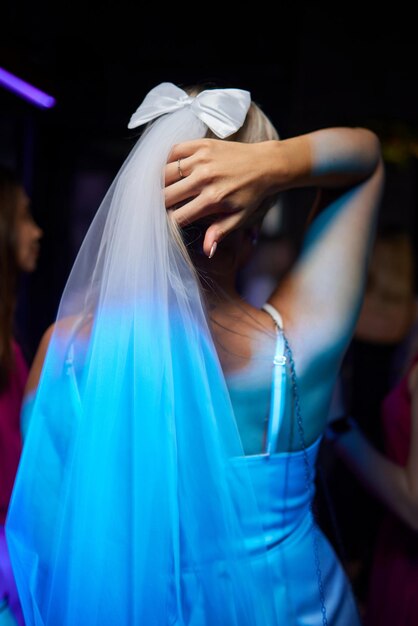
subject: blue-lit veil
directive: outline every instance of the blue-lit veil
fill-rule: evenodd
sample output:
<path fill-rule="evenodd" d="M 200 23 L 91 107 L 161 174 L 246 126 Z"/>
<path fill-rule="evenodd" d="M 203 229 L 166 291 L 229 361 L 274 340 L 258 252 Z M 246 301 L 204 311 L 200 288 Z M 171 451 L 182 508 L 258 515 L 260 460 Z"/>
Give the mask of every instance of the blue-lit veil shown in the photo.
<path fill-rule="evenodd" d="M 255 573 L 245 540 L 250 529 L 244 529 L 236 500 L 239 495 L 256 527 L 260 519 L 250 475 L 242 467 L 238 477 L 231 469 L 230 458 L 244 454 L 226 384 L 210 332 L 198 282 L 173 233 L 164 204 L 164 166 L 173 144 L 205 136 L 208 126 L 222 138 L 235 131 L 243 124 L 250 102 L 249 93 L 236 90 L 210 90 L 191 98 L 175 86 L 164 84 L 152 91 L 138 111 L 139 124 L 158 116 L 138 140 L 107 193 L 86 236 L 65 288 L 38 387 L 6 524 L 8 544 L 27 625 L 70 626 L 193 625 L 206 626 L 271 626 L 277 623 L 267 555 L 261 550 Z M 196 601 L 205 609 L 200 616 L 191 618 Z M 261 534 L 261 524 L 251 532 Z"/>

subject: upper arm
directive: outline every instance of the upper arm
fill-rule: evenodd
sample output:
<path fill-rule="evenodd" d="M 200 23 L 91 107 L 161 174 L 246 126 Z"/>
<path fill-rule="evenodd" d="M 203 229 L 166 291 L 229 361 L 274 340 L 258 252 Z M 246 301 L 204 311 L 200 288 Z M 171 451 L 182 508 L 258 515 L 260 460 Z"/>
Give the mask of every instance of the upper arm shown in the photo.
<path fill-rule="evenodd" d="M 294 339 L 303 347 L 303 359 L 311 362 L 323 358 L 337 365 L 342 357 L 353 333 L 360 309 L 366 280 L 367 268 L 373 242 L 378 211 L 384 183 L 384 170 L 381 158 L 373 173 L 365 180 L 349 188 L 337 189 L 323 189 L 318 193 L 314 210 L 316 217 L 311 219 L 300 257 L 283 285 L 279 287 L 269 300 L 286 311 L 289 327 L 293 328 Z"/>

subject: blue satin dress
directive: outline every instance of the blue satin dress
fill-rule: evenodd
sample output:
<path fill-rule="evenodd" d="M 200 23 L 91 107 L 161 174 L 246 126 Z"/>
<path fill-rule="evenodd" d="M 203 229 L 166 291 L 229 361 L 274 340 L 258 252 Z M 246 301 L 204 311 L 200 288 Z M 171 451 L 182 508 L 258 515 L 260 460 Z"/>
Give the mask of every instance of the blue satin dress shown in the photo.
<path fill-rule="evenodd" d="M 283 625 L 311 626 L 325 624 L 336 626 L 357 626 L 361 623 L 349 581 L 331 545 L 315 523 L 311 509 L 311 503 L 314 492 L 315 464 L 321 440 L 321 436 L 304 450 L 289 452 L 274 452 L 281 423 L 286 418 L 285 391 L 288 376 L 283 360 L 284 346 L 281 317 L 272 307 L 266 307 L 267 312 L 275 319 L 278 331 L 270 405 L 265 453 L 235 457 L 231 463 L 239 485 L 239 476 L 244 467 L 249 469 L 254 483 L 264 528 L 264 537 L 252 534 L 253 522 L 246 518 L 245 503 L 237 501 L 247 532 L 248 545 L 256 564 L 263 545 L 268 544 L 268 552 L 274 578 L 275 600 L 277 615 L 281 616 Z M 268 388 L 253 390 L 234 387 L 233 380 L 226 378 L 244 447 L 250 448 L 254 433 L 254 409 L 263 405 Z"/>
<path fill-rule="evenodd" d="M 48 478 L 57 478 L 44 483 L 45 492 L 34 490 L 30 481 L 41 459 L 51 460 L 65 434 L 60 425 L 65 422 L 60 415 L 60 424 L 51 440 L 54 445 L 49 448 L 42 440 L 37 448 L 27 448 L 27 456 L 35 456 L 20 486 L 24 495 L 15 504 L 10 528 L 13 552 L 25 603 L 28 624 L 83 626 L 87 624 L 115 625 L 126 624 L 208 626 L 254 625 L 273 626 L 309 626 L 327 624 L 334 626 L 358 626 L 360 622 L 349 583 L 331 546 L 315 525 L 311 512 L 316 459 L 320 443 L 320 438 L 304 450 L 293 452 L 276 452 L 278 435 L 292 407 L 287 392 L 289 377 L 284 358 L 284 336 L 278 331 L 272 382 L 270 348 L 262 375 L 263 384 L 242 387 L 231 377 L 226 379 L 245 456 L 228 456 L 231 494 L 239 516 L 240 547 L 243 532 L 251 567 L 243 567 L 244 577 L 251 568 L 251 590 L 255 587 L 255 596 L 249 602 L 252 611 L 260 594 L 268 588 L 269 598 L 260 597 L 259 614 L 246 616 L 233 594 L 245 595 L 247 587 L 230 587 L 228 573 L 235 565 L 224 571 L 219 553 L 235 558 L 235 551 L 225 548 L 212 533 L 210 510 L 204 505 L 197 523 L 195 516 L 201 510 L 182 508 L 183 526 L 189 537 L 181 556 L 182 621 L 175 620 L 176 610 L 169 605 L 161 607 L 161 619 L 131 619 L 128 590 L 133 588 L 129 556 L 135 552 L 130 540 L 141 537 L 141 517 L 135 518 L 139 528 L 134 535 L 128 533 L 131 498 L 120 487 L 124 478 L 119 455 L 108 470 L 112 455 L 97 455 L 104 447 L 98 443 L 90 465 L 91 450 L 82 459 L 94 476 L 93 485 L 104 484 L 106 493 L 113 488 L 108 509 L 100 507 L 93 498 L 98 489 L 88 490 L 84 508 L 92 501 L 92 508 L 84 511 L 77 493 L 70 493 L 82 526 L 74 525 L 65 530 L 70 537 L 73 532 L 82 547 L 74 564 L 74 547 L 68 555 L 65 542 L 58 554 L 60 562 L 50 550 L 50 538 L 55 532 L 54 518 L 47 515 L 60 510 L 60 474 L 45 470 Z M 270 405 L 265 451 L 259 455 L 258 441 L 262 438 L 261 407 Z M 200 576 L 196 576 L 194 550 L 202 538 L 208 539 L 196 557 L 214 565 Z M 113 572 L 108 586 L 104 586 L 97 566 L 106 553 L 106 572 Z M 193 451 L 203 454 L 201 444 L 190 451 L 185 468 L 200 466 L 199 478 L 206 475 L 196 459 L 190 461 Z M 251 477 L 258 506 L 248 506 L 247 474 Z M 97 614 L 91 596 L 104 590 L 108 593 Z M 190 394 L 180 393 L 177 400 L 185 399 L 180 411 L 190 416 Z M 132 448 L 131 432 L 122 420 L 117 420 L 126 436 L 126 451 Z M 30 410 L 30 399 L 22 417 L 22 429 L 25 436 Z M 195 489 L 203 501 L 212 489 L 206 495 L 205 486 L 198 479 Z M 39 522 L 33 532 L 29 519 L 36 515 Z M 153 538 L 146 535 L 145 549 L 153 545 Z M 148 590 L 154 608 L 155 591 L 152 586 Z M 149 465 L 155 474 L 159 469 L 150 458 Z M 122 505 L 115 516 L 115 496 Z M 185 359 L 179 348 L 178 360 L 182 367 Z M 185 500 L 187 505 L 194 505 L 194 490 L 191 498 Z M 158 545 L 148 553 L 155 560 Z M 159 582 L 155 572 L 150 572 L 150 580 Z M 184 378 L 185 390 L 190 377 L 187 371 Z M 111 440 L 109 446 L 110 451 L 118 450 Z M 109 479 L 114 471 L 117 478 L 114 483 Z M 74 579 L 67 575 L 75 566 Z M 266 545 L 269 568 L 265 567 Z M 67 466 L 59 459 L 58 469 Z M 128 467 L 126 482 L 132 478 Z M 99 553 L 98 562 L 94 560 L 96 549 Z M 276 312 L 278 328 L 282 322 Z M 128 513 L 125 519 L 121 517 L 120 511 Z M 231 593 L 231 606 L 226 606 Z M 56 502 L 50 497 L 56 492 Z M 45 593 L 49 603 L 45 608 Z M 240 613 L 233 615 L 236 606 Z"/>

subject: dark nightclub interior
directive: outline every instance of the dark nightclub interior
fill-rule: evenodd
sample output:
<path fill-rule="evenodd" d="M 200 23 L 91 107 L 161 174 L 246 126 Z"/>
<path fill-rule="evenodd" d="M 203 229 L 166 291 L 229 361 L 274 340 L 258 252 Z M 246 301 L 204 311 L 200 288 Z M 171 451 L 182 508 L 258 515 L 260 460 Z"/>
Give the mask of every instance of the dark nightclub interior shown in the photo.
<path fill-rule="evenodd" d="M 398 4 L 366 13 L 365 5 L 359 6 L 297 2 L 275 7 L 271 14 L 267 8 L 235 8 L 236 20 L 229 17 L 222 22 L 215 14 L 222 7 L 209 6 L 205 17 L 200 6 L 187 28 L 181 19 L 189 8 L 178 4 L 162 17 L 148 8 L 136 16 L 133 4 L 106 2 L 95 8 L 87 2 L 81 9 L 67 3 L 47 8 L 41 4 L 3 6 L 0 66 L 10 79 L 0 77 L 0 163 L 17 171 L 31 200 L 32 215 L 43 230 L 39 263 L 35 273 L 21 277 L 16 317 L 16 336 L 30 365 L 44 331 L 54 322 L 60 297 L 81 242 L 107 189 L 136 140 L 135 132 L 127 129 L 129 118 L 152 87 L 165 80 L 183 86 L 201 82 L 247 89 L 276 126 L 282 139 L 333 126 L 360 126 L 372 129 L 380 139 L 387 173 L 376 242 L 363 306 L 356 331 L 342 364 L 341 378 L 345 383 L 346 403 L 368 437 L 381 450 L 384 444 L 379 418 L 383 399 L 400 377 L 418 344 L 417 282 L 418 268 L 418 49 L 415 19 Z M 322 453 L 318 484 L 317 511 L 319 520 L 348 571 L 360 608 L 366 602 L 375 536 L 384 510 L 352 476 L 326 447 Z M 241 276 L 241 288 L 257 302 L 268 295 L 269 286 L 286 274 L 297 256 L 314 194 L 312 189 L 285 191 L 275 216 L 262 233 L 258 255 Z M 10 76 L 23 80 L 55 99 L 51 107 L 40 106 L 11 88 Z"/>
<path fill-rule="evenodd" d="M 199 81 L 248 89 L 276 125 L 282 138 L 333 125 L 361 125 L 372 128 L 383 140 L 389 172 L 382 219 L 407 229 L 415 238 L 415 174 L 417 146 L 417 107 L 416 38 L 404 14 L 380 9 L 375 23 L 370 16 L 345 9 L 299 4 L 283 7 L 271 22 L 263 15 L 251 17 L 251 25 L 229 19 L 221 33 L 207 21 L 193 29 L 149 14 L 131 22 L 129 4 L 108 2 L 98 10 L 87 5 L 82 12 L 29 6 L 21 10 L 18 4 L 9 9 L 1 42 L 1 67 L 56 98 L 56 105 L 49 109 L 40 108 L 4 88 L 0 88 L 1 162 L 17 168 L 31 197 L 33 214 L 45 230 L 39 267 L 28 288 L 38 295 L 30 300 L 30 315 L 21 312 L 27 348 L 32 353 L 45 327 L 54 319 L 57 303 L 76 252 L 94 212 L 135 139 L 126 126 L 130 116 L 149 89 L 163 80 L 186 86 Z M 294 194 L 301 197 L 300 209 L 284 216 L 285 227 L 293 234 L 310 209 L 301 192 Z"/>

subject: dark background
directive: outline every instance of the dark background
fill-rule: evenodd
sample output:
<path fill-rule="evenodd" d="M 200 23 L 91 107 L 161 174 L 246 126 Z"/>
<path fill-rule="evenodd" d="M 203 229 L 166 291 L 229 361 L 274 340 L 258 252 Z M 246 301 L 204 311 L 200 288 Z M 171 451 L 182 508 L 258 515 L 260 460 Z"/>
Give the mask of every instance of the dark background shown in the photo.
<path fill-rule="evenodd" d="M 415 174 L 418 139 L 418 92 L 415 20 L 399 5 L 366 13 L 367 6 L 294 3 L 268 10 L 261 4 L 228 7 L 235 17 L 225 17 L 226 5 L 188 6 L 178 2 L 168 9 L 122 2 L 107 2 L 100 5 L 65 3 L 3 6 L 0 48 L 0 65 L 57 98 L 55 109 L 40 110 L 0 87 L 0 161 L 18 169 L 32 198 L 33 214 L 45 232 L 38 271 L 22 287 L 20 319 L 28 353 L 31 357 L 42 332 L 53 321 L 62 289 L 83 236 L 106 190 L 135 140 L 127 129 L 128 120 L 149 89 L 164 80 L 183 85 L 212 79 L 221 85 L 246 88 L 274 122 L 282 138 L 331 125 L 365 125 L 376 131 L 385 143 L 388 179 L 381 219 L 409 228 L 416 244 L 415 222 L 416 204 Z M 282 227 L 297 238 L 311 201 L 305 192 L 295 192 Z"/>
<path fill-rule="evenodd" d="M 417 209 L 418 116 L 417 35 L 416 19 L 401 3 L 391 3 L 388 10 L 379 5 L 344 3 L 325 4 L 296 2 L 276 5 L 269 11 L 261 2 L 250 5 L 185 4 L 178 1 L 168 7 L 105 2 L 98 5 L 61 2 L 49 7 L 41 3 L 3 5 L 1 11 L 0 66 L 53 95 L 58 101 L 52 110 L 40 110 L 0 87 L 0 161 L 18 170 L 32 199 L 33 215 L 44 231 L 39 267 L 33 276 L 22 278 L 18 312 L 20 341 L 30 362 L 43 331 L 53 322 L 62 290 L 83 236 L 108 187 L 135 141 L 126 125 L 148 90 L 164 80 L 182 85 L 206 81 L 250 90 L 253 98 L 271 118 L 283 138 L 334 125 L 365 126 L 375 131 L 381 139 L 386 168 L 386 185 L 379 225 L 408 231 L 414 247 L 416 269 L 418 248 Z M 342 535 L 352 561 L 360 556 L 366 564 L 376 531 L 378 516 L 367 494 L 350 493 L 352 479 L 332 470 L 338 480 L 334 494 L 341 490 L 349 509 L 342 507 L 339 520 L 348 519 Z M 386 377 L 389 357 L 384 359 L 385 373 L 375 366 L 382 362 L 381 349 L 357 343 L 356 372 L 365 385 L 376 416 L 387 386 Z M 312 201 L 312 190 L 288 192 L 279 233 L 298 241 Z M 365 597 L 367 566 L 364 575 L 352 576 L 359 597 Z M 359 399 L 365 390 L 358 384 Z"/>

